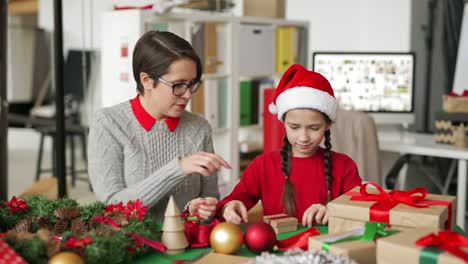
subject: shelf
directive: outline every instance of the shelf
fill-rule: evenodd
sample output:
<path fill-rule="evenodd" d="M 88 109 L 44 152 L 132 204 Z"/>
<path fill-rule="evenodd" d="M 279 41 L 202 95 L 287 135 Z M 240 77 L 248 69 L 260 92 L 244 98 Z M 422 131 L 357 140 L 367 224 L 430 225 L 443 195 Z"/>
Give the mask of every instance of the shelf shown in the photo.
<path fill-rule="evenodd" d="M 202 79 L 218 79 L 227 78 L 231 75 L 227 74 L 213 73 L 207 73 L 202 75 Z"/>
<path fill-rule="evenodd" d="M 228 128 L 214 128 L 213 130 L 213 134 L 220 134 L 229 132 L 231 130 Z"/>
<path fill-rule="evenodd" d="M 253 124 L 255 125 L 244 126 L 240 126 L 239 129 L 240 130 L 263 130 L 263 125 L 257 124 Z"/>
<path fill-rule="evenodd" d="M 247 153 L 256 152 L 260 152 L 263 150 L 263 146 L 261 142 L 249 141 L 239 142 L 239 151 L 244 154 Z"/>

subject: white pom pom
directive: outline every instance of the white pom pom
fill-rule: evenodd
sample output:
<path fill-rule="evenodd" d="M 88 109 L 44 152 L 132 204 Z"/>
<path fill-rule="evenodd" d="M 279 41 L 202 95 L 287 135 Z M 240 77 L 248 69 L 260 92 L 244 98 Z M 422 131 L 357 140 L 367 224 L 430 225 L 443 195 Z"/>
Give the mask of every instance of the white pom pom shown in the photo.
<path fill-rule="evenodd" d="M 278 110 L 277 106 L 273 103 L 270 103 L 269 106 L 269 112 L 273 114 L 278 114 Z"/>

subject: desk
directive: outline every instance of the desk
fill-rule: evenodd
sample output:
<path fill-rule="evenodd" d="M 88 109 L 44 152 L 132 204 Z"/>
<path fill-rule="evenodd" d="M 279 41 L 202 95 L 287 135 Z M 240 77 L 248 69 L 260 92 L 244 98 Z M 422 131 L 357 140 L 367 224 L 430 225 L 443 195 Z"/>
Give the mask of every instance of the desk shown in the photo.
<path fill-rule="evenodd" d="M 436 144 L 432 134 L 427 134 L 407 132 L 395 131 L 388 132 L 384 131 L 379 131 L 378 135 L 379 141 L 379 147 L 381 151 L 396 152 L 402 154 L 411 154 L 454 159 L 458 161 L 457 192 L 457 209 L 456 224 L 464 229 L 465 223 L 467 180 L 467 171 L 468 149 L 458 148 L 451 145 Z"/>

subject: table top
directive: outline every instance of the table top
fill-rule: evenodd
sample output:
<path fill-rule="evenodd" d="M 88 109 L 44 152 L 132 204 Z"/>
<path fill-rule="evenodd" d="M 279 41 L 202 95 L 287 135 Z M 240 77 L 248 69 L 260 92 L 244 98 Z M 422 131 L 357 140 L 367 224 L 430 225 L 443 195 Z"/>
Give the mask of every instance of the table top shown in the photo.
<path fill-rule="evenodd" d="M 177 260 L 193 260 L 207 252 L 213 250 L 209 247 L 204 248 L 192 249 L 187 249 L 184 253 L 173 255 L 168 255 L 163 253 L 157 252 L 151 254 L 147 256 L 137 259 L 134 263 L 144 264 L 148 264 L 161 263 L 161 264 L 170 263 Z M 307 227 L 303 227 L 302 225 L 298 225 L 298 230 L 284 233 L 278 234 L 277 239 L 279 240 L 287 238 L 302 232 L 308 229 Z M 257 256 L 256 254 L 248 250 L 244 243 L 241 248 L 237 251 L 235 255 L 240 256 L 253 258 Z M 321 234 L 328 234 L 328 226 L 317 226 Z M 283 253 L 278 253 L 279 256 Z"/>
<path fill-rule="evenodd" d="M 446 144 L 439 144 L 435 142 L 434 134 L 429 134 L 400 131 L 378 131 L 379 145 L 379 149 L 383 151 L 395 152 L 429 156 L 468 160 L 468 148 L 459 148 L 455 146 Z"/>

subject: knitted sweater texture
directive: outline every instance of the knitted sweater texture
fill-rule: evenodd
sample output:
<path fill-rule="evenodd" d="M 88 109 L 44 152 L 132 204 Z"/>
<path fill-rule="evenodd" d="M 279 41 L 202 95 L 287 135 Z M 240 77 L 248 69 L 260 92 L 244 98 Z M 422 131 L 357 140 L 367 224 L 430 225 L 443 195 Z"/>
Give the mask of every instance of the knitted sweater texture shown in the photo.
<path fill-rule="evenodd" d="M 207 177 L 197 174 L 185 175 L 180 168 L 178 159 L 202 151 L 213 152 L 213 147 L 211 135 L 211 127 L 205 119 L 186 111 L 181 116 L 177 128 L 171 133 L 164 121 L 157 121 L 149 131 L 145 130 L 137 120 L 132 110 L 130 102 L 125 102 L 114 106 L 102 109 L 96 112 L 90 129 L 88 149 L 89 174 L 93 189 L 98 199 L 103 202 L 108 203 L 124 202 L 139 199 L 155 213 L 158 220 L 162 219 L 169 197 L 173 195 L 179 208 L 183 209 L 187 202 L 197 197 L 215 197 L 219 199 L 218 178 L 216 173 Z"/>

